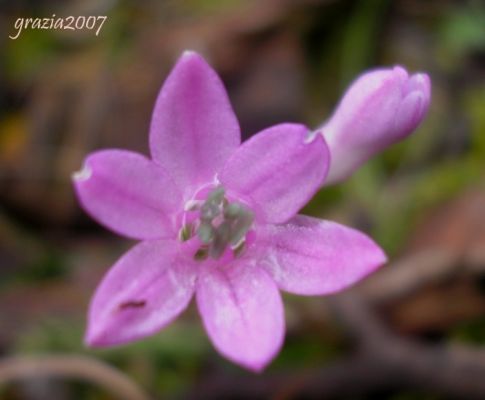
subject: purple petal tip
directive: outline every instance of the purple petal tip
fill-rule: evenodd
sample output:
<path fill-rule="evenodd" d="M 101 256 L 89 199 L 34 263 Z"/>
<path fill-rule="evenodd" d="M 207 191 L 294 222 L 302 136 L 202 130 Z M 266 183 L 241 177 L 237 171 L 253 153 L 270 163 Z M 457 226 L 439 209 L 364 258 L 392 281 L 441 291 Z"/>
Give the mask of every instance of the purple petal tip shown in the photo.
<path fill-rule="evenodd" d="M 186 50 L 182 53 L 181 57 L 185 57 L 200 56 L 198 53 L 192 50 Z"/>
<path fill-rule="evenodd" d="M 403 66 L 399 65 L 395 65 L 392 71 L 398 75 L 400 75 L 403 79 L 407 79 L 409 75 L 407 71 Z"/>
<path fill-rule="evenodd" d="M 90 348 L 103 347 L 103 344 L 102 335 L 99 334 L 99 332 L 94 332 L 94 334 L 91 330 L 87 330 L 83 339 L 83 342 L 85 346 Z"/>
<path fill-rule="evenodd" d="M 78 171 L 74 172 L 71 176 L 71 177 L 74 182 L 80 182 L 87 181 L 92 175 L 92 171 L 90 167 L 86 165 L 82 165 L 84 166 Z"/>

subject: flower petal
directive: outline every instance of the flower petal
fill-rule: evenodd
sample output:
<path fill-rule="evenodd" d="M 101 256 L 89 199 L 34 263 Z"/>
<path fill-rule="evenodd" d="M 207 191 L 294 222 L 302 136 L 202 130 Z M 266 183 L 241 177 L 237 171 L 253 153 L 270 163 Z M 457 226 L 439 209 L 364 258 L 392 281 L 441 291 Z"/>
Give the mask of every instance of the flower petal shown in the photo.
<path fill-rule="evenodd" d="M 421 73 L 411 76 L 405 87 L 406 94 L 396 113 L 396 117 L 393 129 L 395 133 L 393 137 L 393 142 L 404 138 L 417 128 L 417 127 L 426 115 L 429 108 L 431 95 L 431 84 L 428 75 Z"/>
<path fill-rule="evenodd" d="M 425 102 L 424 95 L 420 92 L 413 92 L 404 98 L 398 109 L 394 123 L 394 139 L 399 140 L 400 137 L 405 138 L 410 132 L 416 128 L 425 112 L 425 108 L 427 105 Z"/>
<path fill-rule="evenodd" d="M 119 234 L 138 239 L 175 237 L 172 215 L 182 203 L 181 195 L 170 177 L 163 169 L 140 154 L 122 150 L 106 150 L 93 153 L 86 159 L 82 170 L 72 176 L 79 200 L 85 211 L 100 223 Z"/>
<path fill-rule="evenodd" d="M 219 77 L 200 55 L 193 52 L 185 52 L 181 57 L 165 82 L 157 99 L 152 118 L 150 133 L 150 147 L 153 158 L 172 174 L 181 188 L 193 191 L 194 185 L 212 182 L 216 172 L 220 169 L 228 157 L 240 144 L 240 131 L 238 122 L 230 103 L 225 89 Z"/>
<path fill-rule="evenodd" d="M 219 176 L 222 185 L 238 194 L 251 198 L 259 209 L 262 219 L 267 222 L 276 223 L 284 222 L 296 214 L 311 198 L 322 184 L 327 172 L 329 164 L 329 155 L 327 145 L 321 136 L 309 137 L 309 130 L 304 125 L 287 123 L 274 126 L 263 131 L 252 137 L 241 146 L 227 162 Z"/>
<path fill-rule="evenodd" d="M 280 225 L 267 225 L 258 232 L 258 239 L 261 244 L 267 244 L 268 250 L 265 262 L 262 264 L 282 290 L 301 295 L 321 295 L 339 291 L 357 282 L 386 262 L 386 257 L 382 250 L 366 235 L 354 229 L 332 222 L 304 216 L 298 215 L 286 224 Z"/>
<path fill-rule="evenodd" d="M 261 371 L 277 353 L 282 345 L 284 333 L 284 313 L 280 294 L 275 284 L 264 270 L 254 266 L 245 264 L 242 260 L 220 269 L 206 269 L 199 277 L 196 292 L 197 304 L 207 332 L 217 350 L 223 355 L 234 362 L 255 371 Z"/>
<path fill-rule="evenodd" d="M 97 347 L 108 346 L 130 342 L 155 333 L 167 325 L 181 313 L 187 306 L 193 294 L 195 278 L 195 270 L 189 264 L 185 264 L 176 254 L 178 248 L 177 243 L 170 241 L 157 240 L 142 242 L 125 254 L 109 271 L 97 289 L 90 306 L 88 327 L 85 340 L 88 345 Z"/>

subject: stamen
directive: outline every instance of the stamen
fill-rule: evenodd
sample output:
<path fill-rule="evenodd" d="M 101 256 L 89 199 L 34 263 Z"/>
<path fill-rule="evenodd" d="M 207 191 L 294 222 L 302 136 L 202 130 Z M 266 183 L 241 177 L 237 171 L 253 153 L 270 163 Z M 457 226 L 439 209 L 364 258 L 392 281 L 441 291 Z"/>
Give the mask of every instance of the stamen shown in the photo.
<path fill-rule="evenodd" d="M 184 207 L 184 211 L 196 211 L 200 209 L 203 203 L 201 200 L 189 200 L 185 203 Z"/>
<path fill-rule="evenodd" d="M 208 248 L 206 247 L 202 247 L 198 249 L 194 255 L 194 259 L 198 261 L 200 261 L 204 260 L 208 258 Z"/>
<path fill-rule="evenodd" d="M 210 192 L 207 198 L 206 202 L 208 202 L 219 205 L 221 204 L 224 198 L 225 193 L 225 189 L 221 186 L 218 187 L 211 192 Z"/>
<path fill-rule="evenodd" d="M 246 242 L 244 238 L 238 243 L 238 244 L 233 247 L 232 248 L 234 255 L 236 258 L 240 256 L 243 252 L 246 246 Z"/>
<path fill-rule="evenodd" d="M 237 219 L 240 214 L 242 210 L 242 206 L 238 203 L 231 203 L 224 207 L 223 214 L 225 218 L 230 219 Z"/>
<path fill-rule="evenodd" d="M 205 221 L 211 221 L 220 214 L 220 208 L 218 204 L 216 204 L 206 201 L 202 206 L 200 213 L 200 218 Z"/>
<path fill-rule="evenodd" d="M 229 238 L 231 229 L 229 221 L 224 221 L 218 228 L 214 230 L 214 239 L 209 249 L 209 254 L 212 258 L 217 259 L 223 254 L 229 242 Z"/>
<path fill-rule="evenodd" d="M 202 221 L 197 231 L 197 234 L 199 238 L 204 244 L 208 244 L 213 240 L 214 236 L 214 230 L 210 222 Z"/>
<path fill-rule="evenodd" d="M 243 209 L 238 218 L 234 222 L 232 226 L 229 242 L 231 245 L 235 245 L 243 239 L 251 226 L 253 222 L 254 218 L 253 213 Z"/>
<path fill-rule="evenodd" d="M 193 257 L 197 260 L 203 260 L 209 257 L 216 259 L 220 258 L 229 246 L 231 248 L 235 256 L 240 256 L 246 247 L 245 244 L 246 235 L 252 225 L 254 220 L 254 216 L 253 212 L 241 203 L 237 202 L 230 203 L 225 196 L 225 191 L 223 187 L 218 187 L 208 193 L 205 201 L 198 200 L 197 203 L 186 203 L 186 209 L 192 209 L 196 207 L 199 211 L 199 221 L 194 223 L 197 228 L 195 229 L 193 225 L 183 227 L 180 233 L 181 240 L 188 240 L 196 233 L 203 245 L 199 249 Z"/>
<path fill-rule="evenodd" d="M 179 232 L 179 240 L 181 240 L 183 242 L 189 240 L 193 235 L 193 226 L 190 224 L 184 224 Z"/>

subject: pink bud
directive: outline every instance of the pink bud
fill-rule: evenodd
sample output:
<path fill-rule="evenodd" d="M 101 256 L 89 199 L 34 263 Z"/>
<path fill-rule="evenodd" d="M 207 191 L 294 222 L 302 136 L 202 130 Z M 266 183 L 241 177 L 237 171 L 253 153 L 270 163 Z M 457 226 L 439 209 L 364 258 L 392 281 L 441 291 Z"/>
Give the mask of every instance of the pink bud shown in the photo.
<path fill-rule="evenodd" d="M 424 118 L 429 108 L 431 92 L 431 86 L 429 76 L 424 73 L 418 73 L 410 76 L 405 69 L 399 66 L 393 68 L 379 69 L 368 72 L 357 78 L 348 89 L 330 120 L 318 129 L 326 139 L 331 153 L 331 164 L 326 184 L 335 183 L 348 177 L 362 164 L 378 152 L 403 139 L 415 130 Z"/>

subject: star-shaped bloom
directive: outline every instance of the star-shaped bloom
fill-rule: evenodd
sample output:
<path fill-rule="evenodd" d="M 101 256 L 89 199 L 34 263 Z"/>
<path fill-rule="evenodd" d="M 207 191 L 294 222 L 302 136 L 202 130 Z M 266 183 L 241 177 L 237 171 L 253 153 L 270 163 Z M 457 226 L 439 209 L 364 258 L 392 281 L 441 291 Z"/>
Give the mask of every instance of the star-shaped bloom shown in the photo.
<path fill-rule="evenodd" d="M 336 223 L 296 214 L 321 186 L 329 170 L 330 154 L 324 138 L 300 124 L 284 123 L 266 129 L 241 144 L 239 126 L 222 83 L 210 66 L 196 53 L 185 51 L 165 82 L 158 97 L 153 114 L 149 139 L 151 158 L 125 150 L 105 150 L 92 153 L 86 159 L 82 170 L 74 175 L 75 188 L 82 207 L 100 223 L 119 234 L 142 241 L 118 260 L 101 282 L 91 302 L 85 341 L 89 346 L 107 346 L 127 343 L 158 332 L 173 320 L 186 308 L 194 294 L 208 336 L 218 351 L 232 361 L 255 371 L 263 369 L 281 348 L 285 328 L 283 307 L 279 289 L 302 295 L 322 295 L 337 292 L 356 282 L 383 264 L 387 260 L 381 249 L 363 233 Z"/>

